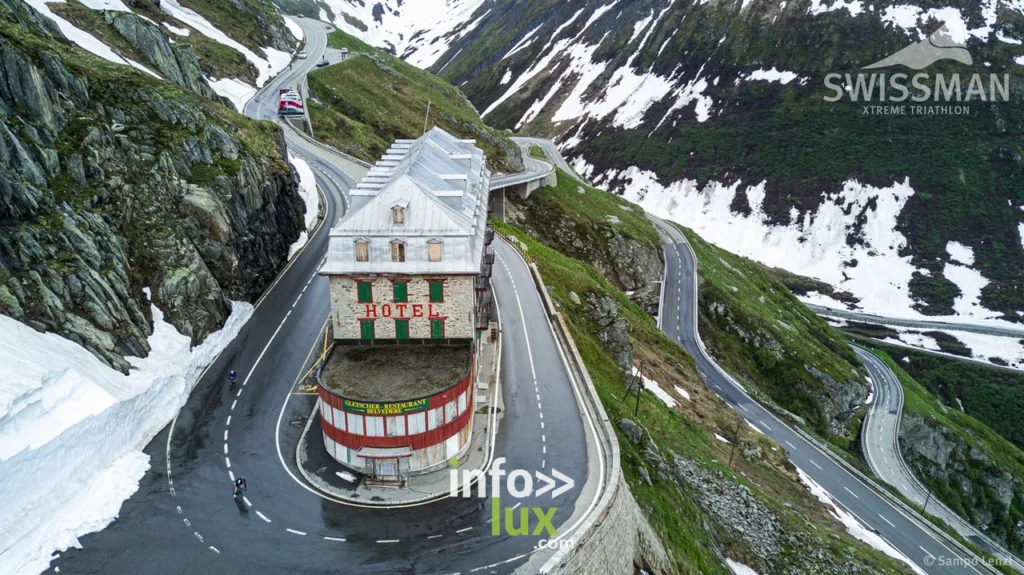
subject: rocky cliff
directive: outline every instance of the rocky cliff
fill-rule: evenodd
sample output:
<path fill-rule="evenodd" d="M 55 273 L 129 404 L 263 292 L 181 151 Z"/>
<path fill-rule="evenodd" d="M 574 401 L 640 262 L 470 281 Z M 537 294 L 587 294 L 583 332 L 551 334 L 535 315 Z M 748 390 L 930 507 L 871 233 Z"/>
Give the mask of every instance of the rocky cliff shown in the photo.
<path fill-rule="evenodd" d="M 39 330 L 56 332 L 82 345 L 114 367 L 127 371 L 126 355 L 146 356 L 151 328 L 146 291 L 178 330 L 197 342 L 221 325 L 228 314 L 228 299 L 255 300 L 285 263 L 289 245 L 298 237 L 304 208 L 297 194 L 297 176 L 286 162 L 283 138 L 275 126 L 250 121 L 224 107 L 132 69 L 95 58 L 67 42 L 53 23 L 19 0 L 0 0 L 0 209 L 0 311 Z"/>
<path fill-rule="evenodd" d="M 981 528 L 989 535 L 1019 554 L 1024 548 L 1024 483 L 996 462 L 991 454 L 978 446 L 972 445 L 936 420 L 905 411 L 900 423 L 899 435 L 901 453 L 915 475 L 952 509 Z"/>

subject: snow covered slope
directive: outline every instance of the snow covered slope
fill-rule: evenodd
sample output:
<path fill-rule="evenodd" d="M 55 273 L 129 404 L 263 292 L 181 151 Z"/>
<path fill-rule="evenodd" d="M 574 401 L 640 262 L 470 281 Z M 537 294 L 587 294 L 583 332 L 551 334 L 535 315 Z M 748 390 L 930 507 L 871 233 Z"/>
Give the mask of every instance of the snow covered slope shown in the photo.
<path fill-rule="evenodd" d="M 8 317 L 0 314 L 0 365 L 5 365 L 4 378 L 0 380 L 0 489 L 4 502 L 0 509 L 0 571 L 7 573 L 37 573 L 46 569 L 53 553 L 78 545 L 79 536 L 102 529 L 116 518 L 122 503 L 138 489 L 138 482 L 151 465 L 142 448 L 172 419 L 184 403 L 204 367 L 235 337 L 254 311 L 251 304 L 236 302 L 225 326 L 192 350 L 189 339 L 163 320 L 163 313 L 153 305 L 154 330 L 148 341 L 152 352 L 144 359 L 128 358 L 134 369 L 128 377 L 103 364 L 89 351 L 58 335 L 40 333 Z"/>
<path fill-rule="evenodd" d="M 384 0 L 377 2 L 365 2 L 361 0 L 315 0 L 314 4 L 321 19 L 325 19 L 344 31 L 374 46 L 388 50 L 417 66 L 425 68 L 435 64 L 455 40 L 465 36 L 479 25 L 489 11 L 477 12 L 485 0 Z"/>
<path fill-rule="evenodd" d="M 728 250 L 829 283 L 865 311 L 908 318 L 936 316 L 967 321 L 1020 322 L 1024 317 L 1024 208 L 1021 136 L 1024 117 L 1017 95 L 1008 102 L 981 102 L 976 94 L 968 110 L 894 114 L 866 113 L 862 102 L 827 102 L 826 74 L 855 74 L 945 26 L 950 41 L 966 45 L 974 63 L 939 62 L 921 72 L 959 73 L 965 83 L 976 73 L 988 87 L 991 74 L 1017 91 L 1024 83 L 1023 4 L 994 1 L 926 9 L 914 5 L 852 1 L 714 2 L 585 0 L 559 3 L 494 2 L 482 7 L 492 11 L 477 27 L 456 40 L 432 68 L 465 90 L 490 124 L 554 137 L 578 170 L 659 215 L 684 223 Z M 946 249 L 952 243 L 974 252 L 968 263 Z M 843 303 L 810 295 L 817 302 L 842 307 Z M 881 71 L 913 73 L 903 65 Z"/>

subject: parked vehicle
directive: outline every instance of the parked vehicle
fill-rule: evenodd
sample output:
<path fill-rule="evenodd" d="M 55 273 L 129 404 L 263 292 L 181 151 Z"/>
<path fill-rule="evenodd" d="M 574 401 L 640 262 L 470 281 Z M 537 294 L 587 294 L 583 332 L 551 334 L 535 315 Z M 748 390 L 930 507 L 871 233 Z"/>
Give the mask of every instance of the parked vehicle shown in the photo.
<path fill-rule="evenodd" d="M 304 115 L 304 104 L 301 97 L 297 91 L 289 88 L 283 88 L 279 90 L 278 116 L 299 116 Z"/>
<path fill-rule="evenodd" d="M 320 68 L 325 67 L 329 65 L 329 61 L 325 58 L 324 58 L 317 62 L 316 67 Z"/>

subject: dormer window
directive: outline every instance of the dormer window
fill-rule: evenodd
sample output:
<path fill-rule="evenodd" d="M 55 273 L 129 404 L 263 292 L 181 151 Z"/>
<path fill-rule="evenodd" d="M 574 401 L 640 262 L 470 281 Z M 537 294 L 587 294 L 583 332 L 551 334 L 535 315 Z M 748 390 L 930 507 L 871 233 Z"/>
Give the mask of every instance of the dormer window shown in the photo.
<path fill-rule="evenodd" d="M 369 258 L 369 244 L 368 240 L 362 239 L 355 242 L 355 260 L 358 262 L 368 262 Z"/>
<path fill-rule="evenodd" d="M 405 243 L 399 240 L 393 240 L 391 243 L 392 262 L 405 262 Z"/>
<path fill-rule="evenodd" d="M 438 262 L 442 261 L 442 245 L 441 240 L 433 239 L 428 241 L 427 245 L 428 249 L 428 260 L 431 262 Z"/>
<path fill-rule="evenodd" d="M 404 208 L 396 206 L 396 207 L 392 208 L 393 224 L 404 224 Z"/>

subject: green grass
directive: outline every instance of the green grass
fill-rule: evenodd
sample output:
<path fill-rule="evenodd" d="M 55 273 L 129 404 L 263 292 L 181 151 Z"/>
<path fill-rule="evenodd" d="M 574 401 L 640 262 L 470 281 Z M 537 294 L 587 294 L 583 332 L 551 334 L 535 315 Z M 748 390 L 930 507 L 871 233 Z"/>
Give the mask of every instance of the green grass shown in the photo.
<path fill-rule="evenodd" d="M 262 47 L 271 45 L 270 36 L 265 32 L 264 27 L 256 15 L 261 13 L 272 23 L 280 18 L 270 0 L 236 0 L 248 8 L 248 10 L 235 7 L 232 3 L 222 0 L 180 0 L 180 4 L 197 12 L 231 38 L 253 51 L 258 55 L 263 55 Z M 283 20 L 279 25 L 284 28 Z"/>
<path fill-rule="evenodd" d="M 833 437 L 828 428 L 825 411 L 817 395 L 825 391 L 823 382 L 807 368 L 812 366 L 843 384 L 864 386 L 866 396 L 866 382 L 859 369 L 860 363 L 841 335 L 808 309 L 762 265 L 713 246 L 688 229 L 678 226 L 686 236 L 698 259 L 700 314 L 700 332 L 703 340 L 722 366 L 752 383 L 777 405 L 803 418 L 814 432 L 844 448 L 855 446 L 860 418 L 854 413 L 844 436 Z M 724 314 L 711 312 L 712 306 L 726 310 Z"/>
<path fill-rule="evenodd" d="M 620 314 L 631 323 L 630 337 L 636 360 L 646 360 L 649 375 L 669 390 L 677 385 L 689 390 L 691 401 L 680 399 L 678 409 L 670 409 L 648 392 L 641 395 L 638 423 L 645 428 L 664 455 L 677 453 L 697 462 L 712 472 L 721 472 L 726 479 L 750 486 L 758 499 L 779 515 L 788 533 L 808 533 L 820 538 L 822 553 L 835 559 L 855 556 L 875 572 L 899 570 L 890 560 L 852 540 L 795 478 L 784 462 L 784 452 L 766 437 L 741 429 L 742 437 L 762 446 L 767 455 L 764 462 L 749 462 L 737 454 L 732 469 L 726 466 L 730 447 L 714 439 L 713 433 L 733 437 L 736 413 L 710 393 L 700 381 L 693 359 L 676 343 L 664 336 L 652 319 L 593 267 L 567 256 L 514 227 L 496 221 L 491 224 L 504 235 L 516 237 L 534 259 L 566 322 L 611 422 L 634 418 L 634 396 L 624 400 L 625 380 L 615 358 L 602 348 L 596 334 L 599 328 L 589 322 L 585 305 L 575 305 L 568 295 L 571 290 L 585 299 L 588 293 L 612 296 L 621 306 Z M 673 482 L 662 479 L 651 469 L 654 484 L 649 486 L 640 481 L 640 468 L 648 466 L 638 447 L 619 431 L 622 469 L 633 494 L 673 559 L 675 573 L 726 573 L 711 548 L 712 541 L 703 524 L 717 525 L 694 501 L 693 495 Z M 716 526 L 716 539 L 728 556 L 754 566 L 759 563 L 742 541 Z M 806 568 L 808 557 L 778 557 L 778 561 L 788 561 Z"/>
<path fill-rule="evenodd" d="M 541 147 L 537 145 L 529 145 L 529 152 L 531 156 L 540 159 L 546 160 L 547 156 Z"/>
<path fill-rule="evenodd" d="M 955 408 L 943 406 L 940 399 L 902 369 L 903 361 L 895 362 L 886 352 L 875 349 L 875 353 L 884 360 L 897 376 L 904 393 L 904 411 L 924 418 L 931 426 L 948 430 L 964 441 L 971 450 L 982 451 L 989 460 L 989 464 L 973 459 L 951 461 L 948 467 L 931 474 L 918 474 L 918 478 L 949 507 L 968 520 L 980 509 L 994 514 L 996 535 L 1003 536 L 1012 531 L 1017 522 L 1024 521 L 1024 491 L 1019 483 L 1015 486 L 1015 493 L 1008 508 L 1004 508 L 998 503 L 982 479 L 984 472 L 998 470 L 1005 471 L 1015 478 L 1024 477 L 1024 452 L 985 424 Z M 1019 553 L 1024 549 L 1023 542 L 1018 541 L 1009 548 Z M 906 355 L 901 348 L 896 357 Z M 960 484 L 963 478 L 969 485 Z"/>
<path fill-rule="evenodd" d="M 426 120 L 428 127 L 438 126 L 460 137 L 474 138 L 487 155 L 488 164 L 491 169 L 509 172 L 521 170 L 517 164 L 519 153 L 517 146 L 482 122 L 471 104 L 458 89 L 433 75 L 372 47 L 340 31 L 329 34 L 329 47 L 348 48 L 352 56 L 346 61 L 313 72 L 307 77 L 311 93 L 320 103 L 310 103 L 309 112 L 318 138 L 364 160 L 373 161 L 379 158 L 395 139 L 420 137 Z"/>

